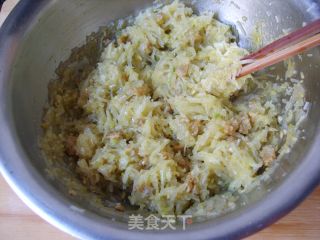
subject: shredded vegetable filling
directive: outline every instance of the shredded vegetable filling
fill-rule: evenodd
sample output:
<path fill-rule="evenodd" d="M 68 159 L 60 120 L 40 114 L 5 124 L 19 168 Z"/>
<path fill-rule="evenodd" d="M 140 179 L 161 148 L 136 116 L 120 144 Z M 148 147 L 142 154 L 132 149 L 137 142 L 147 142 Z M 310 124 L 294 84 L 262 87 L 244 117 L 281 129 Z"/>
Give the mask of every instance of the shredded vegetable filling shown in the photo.
<path fill-rule="evenodd" d="M 85 81 L 76 84 L 56 83 L 50 104 L 43 121 L 44 134 L 41 145 L 47 157 L 54 161 L 65 156 L 72 157 L 76 162 L 76 168 L 85 183 L 89 185 L 111 185 L 122 190 L 126 194 L 131 204 L 162 214 L 181 214 L 186 212 L 196 214 L 206 214 L 211 211 L 218 211 L 220 207 L 233 206 L 232 193 L 248 191 L 261 171 L 269 166 L 283 153 L 288 151 L 297 138 L 297 123 L 303 114 L 304 92 L 300 81 L 293 83 L 289 81 L 275 83 L 247 76 L 239 79 L 235 78 L 241 67 L 241 59 L 248 51 L 237 46 L 230 27 L 214 19 L 213 13 L 195 15 L 191 9 L 176 0 L 171 4 L 156 8 L 150 8 L 139 14 L 131 25 L 119 31 L 115 40 L 111 41 L 102 53 L 101 61 Z M 78 111 L 80 117 L 68 116 L 70 109 Z M 284 96 L 291 96 L 290 100 L 284 100 Z"/>

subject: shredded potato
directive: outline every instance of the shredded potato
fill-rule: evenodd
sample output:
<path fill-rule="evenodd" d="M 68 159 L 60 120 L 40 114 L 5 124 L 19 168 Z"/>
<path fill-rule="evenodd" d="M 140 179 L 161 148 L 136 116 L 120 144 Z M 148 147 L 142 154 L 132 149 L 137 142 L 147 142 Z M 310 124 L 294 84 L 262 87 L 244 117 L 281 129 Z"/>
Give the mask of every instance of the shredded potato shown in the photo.
<path fill-rule="evenodd" d="M 77 163 L 77 170 L 87 183 L 94 185 L 108 182 L 128 193 L 131 204 L 163 214 L 180 214 L 185 212 L 197 214 L 220 212 L 222 207 L 234 206 L 234 199 L 231 193 L 247 191 L 257 177 L 257 172 L 261 167 L 271 165 L 281 152 L 288 151 L 296 140 L 295 125 L 303 115 L 304 92 L 300 82 L 291 87 L 286 83 L 273 83 L 265 81 L 258 82 L 250 75 L 239 79 L 235 78 L 241 67 L 241 59 L 247 52 L 235 43 L 230 27 L 215 20 L 212 12 L 195 16 L 191 9 L 176 0 L 172 4 L 157 8 L 151 8 L 139 14 L 131 25 L 118 32 L 116 39 L 110 42 L 103 52 L 98 66 L 79 87 L 78 93 L 69 102 L 70 94 L 66 91 L 57 91 L 44 118 L 44 135 L 42 141 L 42 147 L 48 158 L 54 160 L 69 154 Z M 68 108 L 80 108 L 81 117 L 66 118 Z M 285 105 L 285 116 L 280 104 L 285 94 L 293 96 Z M 291 138 L 282 145 L 285 127 Z M 245 101 L 235 100 L 240 96 L 252 93 Z M 281 115 L 284 123 L 277 121 Z"/>

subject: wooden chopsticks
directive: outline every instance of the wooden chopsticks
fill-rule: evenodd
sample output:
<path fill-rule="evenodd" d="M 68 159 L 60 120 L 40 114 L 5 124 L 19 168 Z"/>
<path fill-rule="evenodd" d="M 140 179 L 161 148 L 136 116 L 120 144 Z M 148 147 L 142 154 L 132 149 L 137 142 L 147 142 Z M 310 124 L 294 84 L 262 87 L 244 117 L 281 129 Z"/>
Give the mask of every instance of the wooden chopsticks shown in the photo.
<path fill-rule="evenodd" d="M 316 46 L 320 45 L 320 19 L 319 19 L 292 33 L 284 37 L 277 40 L 258 51 L 254 53 L 250 54 L 242 59 L 244 63 L 242 68 L 240 72 L 237 77 L 241 77 L 262 69 L 284 60 Z"/>

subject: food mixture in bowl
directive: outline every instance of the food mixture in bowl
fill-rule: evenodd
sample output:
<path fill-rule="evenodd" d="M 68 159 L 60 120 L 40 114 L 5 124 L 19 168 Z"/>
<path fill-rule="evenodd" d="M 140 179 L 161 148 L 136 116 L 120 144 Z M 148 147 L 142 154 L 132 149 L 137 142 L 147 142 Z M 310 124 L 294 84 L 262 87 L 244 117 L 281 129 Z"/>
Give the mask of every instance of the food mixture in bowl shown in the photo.
<path fill-rule="evenodd" d="M 74 168 L 85 185 L 110 191 L 121 190 L 124 198 L 129 200 L 132 205 L 151 210 L 162 215 L 187 213 L 199 215 L 210 212 L 218 212 L 226 204 L 232 207 L 234 200 L 233 194 L 244 193 L 252 189 L 270 166 L 282 155 L 288 152 L 298 137 L 298 126 L 305 115 L 304 108 L 304 91 L 300 80 L 290 79 L 270 81 L 262 76 L 256 78 L 251 75 L 237 79 L 235 78 L 241 67 L 241 60 L 248 52 L 238 46 L 230 27 L 214 19 L 214 13 L 197 15 L 182 3 L 176 1 L 169 5 L 147 9 L 138 15 L 130 26 L 120 29 L 104 50 L 97 66 L 84 81 L 74 80 L 66 70 L 61 78 L 51 83 L 49 90 L 49 106 L 45 113 L 42 125 L 44 132 L 41 142 L 41 147 L 49 161 L 65 160 L 75 164 Z M 117 205 L 118 210 L 123 210 L 123 205 Z"/>

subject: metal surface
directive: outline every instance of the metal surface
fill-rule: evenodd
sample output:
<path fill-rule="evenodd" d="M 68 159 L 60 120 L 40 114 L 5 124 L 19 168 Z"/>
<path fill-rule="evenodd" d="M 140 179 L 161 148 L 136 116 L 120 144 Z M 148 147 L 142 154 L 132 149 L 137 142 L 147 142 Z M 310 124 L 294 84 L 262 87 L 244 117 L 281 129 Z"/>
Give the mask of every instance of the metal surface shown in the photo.
<path fill-rule="evenodd" d="M 320 146 L 320 130 L 319 126 L 320 112 L 319 103 L 320 93 L 319 69 L 320 57 L 319 48 L 312 50 L 312 55 L 304 55 L 301 60 L 296 58 L 297 69 L 305 72 L 305 86 L 308 99 L 312 104 L 308 118 L 304 123 L 306 140 L 300 139 L 291 153 L 282 161 L 270 179 L 247 196 L 243 206 L 239 206 L 235 211 L 226 215 L 200 223 L 191 225 L 186 231 L 135 232 L 127 230 L 127 223 L 119 221 L 112 221 L 112 213 L 102 216 L 95 211 L 87 210 L 83 212 L 69 206 L 76 204 L 78 207 L 87 208 L 84 202 L 73 203 L 55 184 L 46 177 L 44 162 L 38 147 L 39 127 L 43 108 L 47 98 L 47 85 L 49 80 L 54 77 L 54 70 L 59 62 L 67 58 L 71 49 L 84 43 L 85 37 L 110 21 L 124 17 L 150 5 L 152 1 L 144 0 L 129 1 L 125 0 L 65 0 L 24 0 L 18 5 L 8 18 L 0 32 L 0 124 L 1 128 L 0 143 L 0 170 L 13 189 L 32 209 L 45 219 L 61 229 L 83 239 L 142 239 L 151 237 L 155 239 L 201 239 L 238 238 L 246 236 L 261 229 L 287 213 L 306 197 L 319 182 L 320 164 L 319 150 Z M 309 22 L 320 17 L 320 2 L 316 0 L 305 1 L 295 0 L 232 0 L 198 0 L 192 5 L 196 11 L 215 10 L 220 20 L 235 25 L 239 33 L 239 41 L 241 45 L 248 48 L 252 47 L 250 35 L 257 25 L 261 25 L 265 44 L 283 34 L 283 29 L 294 29 L 299 27 L 305 22 Z M 284 69 L 281 64 L 274 70 L 283 75 Z"/>

